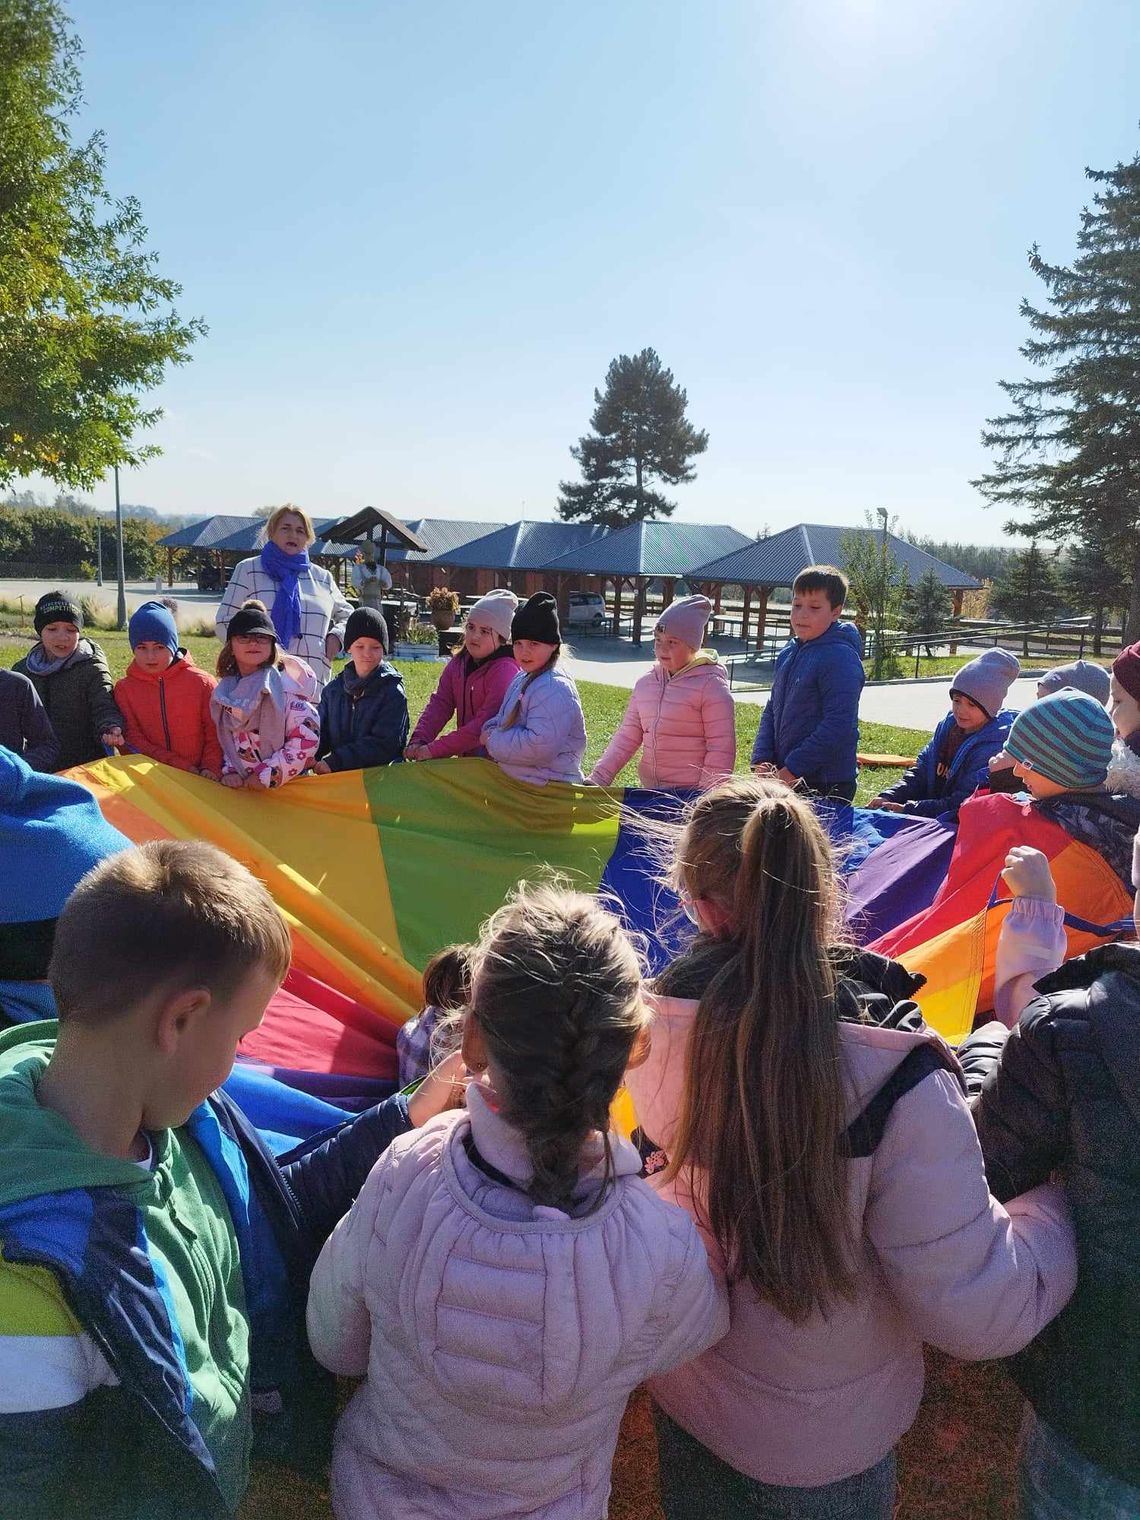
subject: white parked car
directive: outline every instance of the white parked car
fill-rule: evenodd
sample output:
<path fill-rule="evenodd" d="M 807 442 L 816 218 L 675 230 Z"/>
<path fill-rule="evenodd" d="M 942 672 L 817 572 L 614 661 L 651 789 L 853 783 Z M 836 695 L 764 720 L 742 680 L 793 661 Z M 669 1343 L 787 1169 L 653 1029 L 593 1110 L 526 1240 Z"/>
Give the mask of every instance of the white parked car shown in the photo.
<path fill-rule="evenodd" d="M 607 612 L 603 596 L 597 593 L 570 592 L 568 600 L 569 613 L 568 620 L 570 624 L 599 626 L 606 620 Z"/>

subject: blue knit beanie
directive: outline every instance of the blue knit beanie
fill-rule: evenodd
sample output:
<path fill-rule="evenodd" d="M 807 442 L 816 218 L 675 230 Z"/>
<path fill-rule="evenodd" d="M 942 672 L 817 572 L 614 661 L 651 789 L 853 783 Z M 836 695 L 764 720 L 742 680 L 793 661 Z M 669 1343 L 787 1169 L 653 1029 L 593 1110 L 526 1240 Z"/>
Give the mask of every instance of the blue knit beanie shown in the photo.
<path fill-rule="evenodd" d="M 129 619 L 128 636 L 132 651 L 142 642 L 153 642 L 165 646 L 176 659 L 180 646 L 176 622 L 168 607 L 160 601 L 152 600 L 142 604 Z"/>
<path fill-rule="evenodd" d="M 0 924 L 22 924 L 56 918 L 80 879 L 105 857 L 131 847 L 131 841 L 105 821 L 92 793 L 79 783 L 33 770 L 22 757 L 0 745 L 0 876 L 5 888 L 0 895 Z"/>
<path fill-rule="evenodd" d="M 1086 693 L 1067 688 L 1036 702 L 1018 715 L 1003 746 L 1014 759 L 1030 766 L 1048 780 L 1071 790 L 1095 789 L 1105 783 L 1114 737 L 1114 727 L 1105 707 Z"/>

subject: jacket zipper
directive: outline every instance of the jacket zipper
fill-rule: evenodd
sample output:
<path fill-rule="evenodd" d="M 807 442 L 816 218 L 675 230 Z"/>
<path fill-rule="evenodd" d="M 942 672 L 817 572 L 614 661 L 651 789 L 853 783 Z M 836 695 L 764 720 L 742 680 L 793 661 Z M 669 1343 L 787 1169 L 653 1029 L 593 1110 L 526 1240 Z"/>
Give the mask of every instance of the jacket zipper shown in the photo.
<path fill-rule="evenodd" d="M 167 718 L 164 683 L 160 677 L 158 684 L 160 701 L 160 712 L 165 740 L 165 746 L 169 751 L 173 749 Z"/>

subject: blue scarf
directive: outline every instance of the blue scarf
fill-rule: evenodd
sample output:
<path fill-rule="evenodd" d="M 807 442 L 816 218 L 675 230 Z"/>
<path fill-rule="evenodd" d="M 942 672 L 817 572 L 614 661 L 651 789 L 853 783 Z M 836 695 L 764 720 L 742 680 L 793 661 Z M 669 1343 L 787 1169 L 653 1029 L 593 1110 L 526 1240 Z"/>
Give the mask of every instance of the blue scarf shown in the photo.
<path fill-rule="evenodd" d="M 285 554 L 271 539 L 262 548 L 260 558 L 261 567 L 278 585 L 271 612 L 271 617 L 281 645 L 286 649 L 300 636 L 302 623 L 301 599 L 298 584 L 299 576 L 310 569 L 310 561 L 307 549 L 293 555 Z"/>

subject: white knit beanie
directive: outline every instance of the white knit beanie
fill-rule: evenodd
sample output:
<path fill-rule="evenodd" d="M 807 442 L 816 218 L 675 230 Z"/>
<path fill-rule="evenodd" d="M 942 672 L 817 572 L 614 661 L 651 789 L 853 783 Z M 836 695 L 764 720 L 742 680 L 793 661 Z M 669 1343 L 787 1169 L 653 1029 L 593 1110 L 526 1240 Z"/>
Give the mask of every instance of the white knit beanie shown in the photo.
<path fill-rule="evenodd" d="M 470 608 L 467 615 L 468 622 L 473 619 L 490 626 L 500 635 L 504 642 L 510 642 L 512 621 L 519 604 L 519 598 L 511 591 L 504 588 L 496 588 L 487 593 Z"/>

